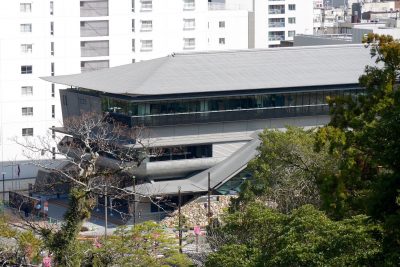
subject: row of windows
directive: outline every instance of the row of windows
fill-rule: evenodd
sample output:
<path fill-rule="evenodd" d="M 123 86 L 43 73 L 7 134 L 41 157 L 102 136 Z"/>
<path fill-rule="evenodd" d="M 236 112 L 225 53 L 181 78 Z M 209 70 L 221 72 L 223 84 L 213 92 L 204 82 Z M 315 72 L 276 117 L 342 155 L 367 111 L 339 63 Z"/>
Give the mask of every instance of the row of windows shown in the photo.
<path fill-rule="evenodd" d="M 285 27 L 285 18 L 269 18 L 268 22 L 268 26 L 271 27 Z M 288 23 L 290 24 L 294 24 L 296 23 L 296 19 L 295 17 L 292 17 L 288 18 Z"/>
<path fill-rule="evenodd" d="M 140 0 L 141 7 L 141 11 L 152 11 L 153 7 L 153 1 L 151 0 Z M 195 8 L 195 0 L 183 0 L 183 10 L 194 10 Z M 132 12 L 135 12 L 135 0 L 132 0 L 132 6 L 131 4 Z"/>
<path fill-rule="evenodd" d="M 30 33 L 32 32 L 32 28 L 33 28 L 31 23 L 22 23 L 24 24 L 20 24 L 20 32 L 25 33 Z M 54 22 L 50 22 L 50 35 L 54 35 Z"/>
<path fill-rule="evenodd" d="M 33 73 L 33 69 L 32 65 L 22 65 L 21 68 L 21 74 L 31 74 Z M 55 75 L 55 64 L 53 61 L 50 65 L 51 71 L 50 73 L 52 77 L 53 76 Z"/>
<path fill-rule="evenodd" d="M 268 12 L 270 14 L 285 14 L 285 5 L 269 5 Z M 288 4 L 288 10 L 291 11 L 295 11 L 296 9 L 296 5 L 294 4 Z"/>
<path fill-rule="evenodd" d="M 284 41 L 285 39 L 285 31 L 270 31 L 268 34 L 268 40 L 271 41 Z M 292 31 L 288 31 L 287 34 L 288 37 L 293 37 L 295 36 L 295 32 L 293 29 Z"/>
<path fill-rule="evenodd" d="M 189 18 L 191 19 L 183 19 L 183 29 L 186 30 L 194 30 L 195 28 L 195 19 L 193 18 Z M 153 24 L 152 20 L 141 20 L 141 31 L 152 31 L 153 29 Z M 218 26 L 220 28 L 225 28 L 225 21 L 219 21 Z M 132 19 L 132 32 L 135 32 L 136 27 L 135 26 L 135 19 Z M 208 26 L 209 28 L 209 23 Z"/>
<path fill-rule="evenodd" d="M 21 95 L 24 96 L 29 96 L 33 95 L 33 86 L 22 86 L 21 89 Z M 53 82 L 51 85 L 51 97 L 55 97 L 55 85 Z"/>
<path fill-rule="evenodd" d="M 183 41 L 183 49 L 195 49 L 196 43 L 196 42 L 195 38 L 184 38 Z M 153 40 L 141 40 L 141 46 L 140 50 L 145 52 L 148 51 L 152 51 L 153 49 Z M 132 51 L 135 52 L 136 50 L 136 40 L 134 39 L 132 39 Z M 225 45 L 226 40 L 224 39 L 226 38 L 219 38 L 218 41 L 220 45 Z"/>
<path fill-rule="evenodd" d="M 22 116 L 33 116 L 33 107 L 22 107 Z M 51 105 L 51 114 L 52 118 L 55 118 L 55 105 Z"/>
<path fill-rule="evenodd" d="M 163 114 L 188 113 L 195 112 L 208 112 L 247 109 L 252 109 L 298 106 L 319 105 L 326 104 L 326 98 L 346 94 L 353 94 L 357 92 L 356 90 L 340 91 L 334 91 L 304 92 L 295 93 L 273 94 L 225 97 L 202 99 L 197 100 L 150 102 L 144 103 L 134 103 L 127 101 L 104 97 L 102 100 L 102 105 L 103 111 L 107 111 L 132 116 L 156 115 Z"/>
<path fill-rule="evenodd" d="M 22 136 L 33 136 L 34 130 L 33 128 L 22 128 Z M 55 126 L 52 126 L 52 137 L 54 140 L 55 136 L 55 129 L 54 131 Z"/>
<path fill-rule="evenodd" d="M 33 51 L 33 44 L 22 44 L 20 45 L 21 53 L 26 54 L 31 54 Z M 53 55 L 54 55 L 54 46 L 55 48 L 54 42 L 51 42 L 50 45 L 50 54 Z"/>

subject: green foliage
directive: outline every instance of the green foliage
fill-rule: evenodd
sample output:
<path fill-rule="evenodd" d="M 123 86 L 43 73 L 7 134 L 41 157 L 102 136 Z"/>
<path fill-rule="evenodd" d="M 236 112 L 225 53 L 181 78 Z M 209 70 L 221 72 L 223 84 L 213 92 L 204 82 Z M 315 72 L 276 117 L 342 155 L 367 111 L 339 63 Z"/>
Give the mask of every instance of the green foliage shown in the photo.
<path fill-rule="evenodd" d="M 77 238 L 83 223 L 85 219 L 89 218 L 93 203 L 89 193 L 82 189 L 77 188 L 73 188 L 70 193 L 69 206 L 64 218 L 64 222 L 60 230 L 56 232 L 54 232 L 48 229 L 41 229 L 41 234 L 44 240 L 44 244 L 49 251 L 53 253 L 55 262 L 62 266 L 79 266 L 82 258 L 82 255 L 79 242 Z"/>
<path fill-rule="evenodd" d="M 381 229 L 370 221 L 366 216 L 359 215 L 342 221 L 332 221 L 323 212 L 316 210 L 312 205 L 306 205 L 294 210 L 289 214 L 284 214 L 257 203 L 252 203 L 247 206 L 246 210 L 227 215 L 222 231 L 225 235 L 230 236 L 229 241 L 208 258 L 206 266 L 235 266 L 233 261 L 240 262 L 239 266 L 378 266 L 381 254 Z"/>
<path fill-rule="evenodd" d="M 177 240 L 172 237 L 155 222 L 149 221 L 135 226 L 129 229 L 125 227 L 120 227 L 113 235 L 108 237 L 107 241 L 103 241 L 104 245 L 98 249 L 93 249 L 89 256 L 85 260 L 85 266 L 105 266 L 109 265 L 116 266 L 166 266 L 190 266 L 192 265 L 188 258 L 183 254 L 179 253 Z"/>
<path fill-rule="evenodd" d="M 0 216 L 0 238 L 2 238 L 2 243 L 0 246 L 0 263 L 6 262 L 9 264 L 26 264 L 38 262 L 40 258 L 39 253 L 42 247 L 42 243 L 40 239 L 38 239 L 32 231 L 24 230 L 18 230 L 10 225 L 10 219 L 3 215 L 4 216 Z"/>
<path fill-rule="evenodd" d="M 327 176 L 334 175 L 338 161 L 337 158 L 329 154 L 328 146 L 321 146 L 318 151 L 314 151 L 315 134 L 314 130 L 304 130 L 300 128 L 292 127 L 288 127 L 287 131 L 270 130 L 266 129 L 260 136 L 263 144 L 259 147 L 260 155 L 248 165 L 253 174 L 253 180 L 244 184 L 241 192 L 235 204 L 236 209 L 241 204 L 245 204 L 256 199 L 276 206 L 280 211 L 285 213 L 289 212 L 293 209 L 306 204 L 320 205 L 320 195 L 318 184 Z"/>
<path fill-rule="evenodd" d="M 396 266 L 400 261 L 400 233 L 399 229 L 400 215 L 400 207 L 397 201 L 400 190 L 400 94 L 398 82 L 400 66 L 400 41 L 394 41 L 392 37 L 369 34 L 365 41 L 371 49 L 371 54 L 380 65 L 365 67 L 365 73 L 360 78 L 360 84 L 366 89 L 363 93 L 356 96 L 339 97 L 329 101 L 332 117 L 331 122 L 327 127 L 320 129 L 317 140 L 320 145 L 330 144 L 331 155 L 340 155 L 341 159 L 337 175 L 328 177 L 322 185 L 327 189 L 323 199 L 328 212 L 337 218 L 344 218 L 352 214 L 365 213 L 384 223 L 384 240 L 383 244 L 387 266 Z"/>

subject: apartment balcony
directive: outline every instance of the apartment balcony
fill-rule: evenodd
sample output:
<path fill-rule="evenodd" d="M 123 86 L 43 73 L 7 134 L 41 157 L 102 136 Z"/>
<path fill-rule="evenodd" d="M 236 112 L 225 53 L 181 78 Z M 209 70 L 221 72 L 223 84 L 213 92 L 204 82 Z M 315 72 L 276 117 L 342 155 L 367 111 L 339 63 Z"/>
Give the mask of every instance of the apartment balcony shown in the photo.
<path fill-rule="evenodd" d="M 270 41 L 283 41 L 285 40 L 285 36 L 283 35 L 277 35 L 273 36 L 269 36 L 268 39 Z"/>
<path fill-rule="evenodd" d="M 102 21 L 81 21 L 80 26 L 80 36 L 83 37 L 89 37 L 108 36 L 109 34 L 109 22 L 106 20 Z"/>
<path fill-rule="evenodd" d="M 221 3 L 209 2 L 208 5 L 208 10 L 226 10 L 226 6 L 225 3 Z"/>
<path fill-rule="evenodd" d="M 109 11 L 108 6 L 108 1 L 81 1 L 80 4 L 80 16 L 83 17 L 91 17 L 108 16 Z"/>
<path fill-rule="evenodd" d="M 285 22 L 271 22 L 270 24 L 269 22 L 269 26 L 270 28 L 285 27 Z"/>
<path fill-rule="evenodd" d="M 109 41 L 107 40 L 105 41 L 87 41 L 81 42 L 81 57 L 92 57 L 109 56 Z"/>
<path fill-rule="evenodd" d="M 285 9 L 269 9 L 269 14 L 285 14 Z"/>

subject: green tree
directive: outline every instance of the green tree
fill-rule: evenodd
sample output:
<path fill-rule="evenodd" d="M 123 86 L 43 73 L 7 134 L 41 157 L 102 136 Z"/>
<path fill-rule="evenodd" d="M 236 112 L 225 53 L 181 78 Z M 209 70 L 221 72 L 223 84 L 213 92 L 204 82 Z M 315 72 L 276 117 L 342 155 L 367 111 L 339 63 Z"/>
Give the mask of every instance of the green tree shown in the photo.
<path fill-rule="evenodd" d="M 182 267 L 185 266 L 192 266 L 191 261 L 183 254 L 179 253 L 179 247 L 176 239 L 169 234 L 158 224 L 152 221 L 148 221 L 130 228 L 124 227 L 119 228 L 113 235 L 109 237 L 102 247 L 98 249 L 94 249 L 89 253 L 84 261 L 84 266 L 141 266 L 145 267 L 170 266 Z"/>
<path fill-rule="evenodd" d="M 328 177 L 322 185 L 325 189 L 323 199 L 328 212 L 337 218 L 342 218 L 352 214 L 365 213 L 384 223 L 385 234 L 384 243 L 386 266 L 396 266 L 400 261 L 400 207 L 398 202 L 400 187 L 400 95 L 398 88 L 398 82 L 400 67 L 400 43 L 389 36 L 382 36 L 371 34 L 364 40 L 371 50 L 371 56 L 376 59 L 377 65 L 365 67 L 365 73 L 360 78 L 360 84 L 366 89 L 361 93 L 355 96 L 337 97 L 329 100 L 332 117 L 330 124 L 319 131 L 317 140 L 320 145 L 325 146 L 328 141 L 332 155 L 338 155 L 341 159 L 337 175 Z"/>
<path fill-rule="evenodd" d="M 293 127 L 288 127 L 286 131 L 271 130 L 267 129 L 259 135 L 262 142 L 259 148 L 260 155 L 248 165 L 253 174 L 253 178 L 243 185 L 239 198 L 235 202 L 234 207 L 256 200 L 275 206 L 280 211 L 286 213 L 305 204 L 312 204 L 316 206 L 320 206 L 320 191 L 317 185 L 326 177 L 332 175 L 337 171 L 336 167 L 338 162 L 337 158 L 329 154 L 328 146 L 323 147 L 317 153 L 314 149 L 315 139 L 315 130 L 305 130 L 301 128 Z"/>
<path fill-rule="evenodd" d="M 332 221 L 321 211 L 310 205 L 306 205 L 294 210 L 289 214 L 284 214 L 258 203 L 253 202 L 247 206 L 244 211 L 240 211 L 227 215 L 225 224 L 222 228 L 222 233 L 229 236 L 229 241 L 216 252 L 211 254 L 208 258 L 206 265 L 211 267 L 234 266 L 234 261 L 238 262 L 240 266 L 379 266 L 381 257 L 381 230 L 379 226 L 370 222 L 366 216 L 361 215 L 340 221 Z"/>

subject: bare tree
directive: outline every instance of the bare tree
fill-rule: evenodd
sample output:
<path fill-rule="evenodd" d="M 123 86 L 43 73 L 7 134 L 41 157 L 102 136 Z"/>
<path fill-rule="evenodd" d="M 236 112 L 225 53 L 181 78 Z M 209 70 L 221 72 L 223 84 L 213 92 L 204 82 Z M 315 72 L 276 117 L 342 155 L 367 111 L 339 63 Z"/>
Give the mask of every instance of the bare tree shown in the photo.
<path fill-rule="evenodd" d="M 106 115 L 89 113 L 78 117 L 66 119 L 63 127 L 56 130 L 64 134 L 61 138 L 53 134 L 33 139 L 16 140 L 24 149 L 24 155 L 29 159 L 31 163 L 50 173 L 51 180 L 46 182 L 42 189 L 46 191 L 58 186 L 68 184 L 70 189 L 69 194 L 69 205 L 64 218 L 64 222 L 59 229 L 44 227 L 33 226 L 42 237 L 46 246 L 54 255 L 56 262 L 63 266 L 77 266 L 76 240 L 82 225 L 85 220 L 89 218 L 99 195 L 104 195 L 116 198 L 125 198 L 133 196 L 135 193 L 124 188 L 132 184 L 132 171 L 140 165 L 147 155 L 149 144 L 149 133 L 144 127 L 128 127 L 114 120 Z M 143 195 L 139 197 L 149 197 Z"/>

